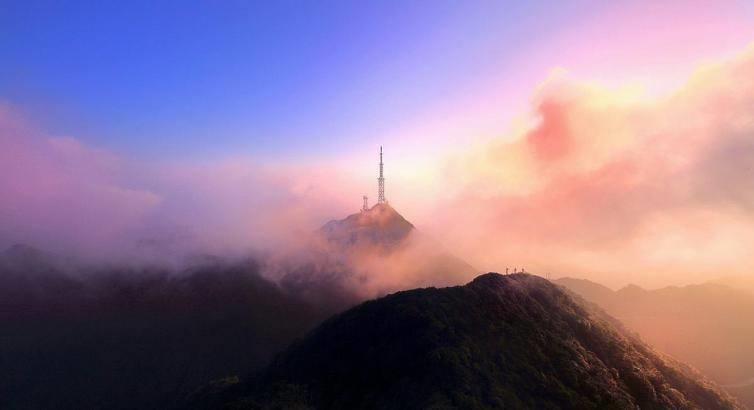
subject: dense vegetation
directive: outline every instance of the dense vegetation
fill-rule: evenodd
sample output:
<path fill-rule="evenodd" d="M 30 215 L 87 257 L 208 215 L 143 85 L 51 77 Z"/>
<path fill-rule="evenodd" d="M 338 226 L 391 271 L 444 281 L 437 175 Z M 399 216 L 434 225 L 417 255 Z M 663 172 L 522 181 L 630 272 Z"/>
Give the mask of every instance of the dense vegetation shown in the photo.
<path fill-rule="evenodd" d="M 754 384 L 752 378 L 754 370 L 754 297 L 750 293 L 719 284 L 708 283 L 678 287 L 672 286 L 648 291 L 632 284 L 616 291 L 586 280 L 563 278 L 556 282 L 592 302 L 636 332 L 651 345 L 699 369 L 706 375 L 722 385 L 742 402 L 750 407 L 754 407 Z"/>
<path fill-rule="evenodd" d="M 209 258 L 182 270 L 119 267 L 75 268 L 31 248 L 19 246 L 0 256 L 0 408 L 17 409 L 54 408 L 58 409 L 205 408 L 600 408 L 733 408 L 735 404 L 690 369 L 659 356 L 599 310 L 546 281 L 527 275 L 484 275 L 465 286 L 439 289 L 431 288 L 401 292 L 369 302 L 331 318 L 269 363 L 273 356 L 330 315 L 356 303 L 358 297 L 331 281 L 271 283 L 260 275 L 260 266 L 252 260 L 230 264 Z M 243 382 L 236 375 L 253 374 Z"/>
<path fill-rule="evenodd" d="M 213 388 L 237 381 L 237 376 L 262 369 L 280 351 L 329 316 L 361 301 L 367 292 L 359 292 L 368 272 L 358 271 L 364 262 L 349 260 L 354 243 L 341 243 L 326 236 L 328 248 L 312 247 L 307 255 L 282 253 L 281 260 L 267 256 L 232 263 L 211 257 L 202 257 L 181 268 L 80 265 L 24 245 L 15 245 L 0 255 L 0 408 L 21 409 L 53 408 L 60 409 L 173 408 L 201 387 Z M 358 252 L 371 254 L 385 265 L 396 265 L 385 257 L 404 250 L 405 241 L 415 228 L 388 205 L 378 205 L 371 211 L 330 223 L 320 233 L 330 232 L 338 238 L 358 237 Z M 422 264 L 413 264 L 407 275 L 425 271 L 433 282 L 441 281 L 442 272 L 456 273 L 471 269 L 465 263 L 443 252 L 422 252 Z M 280 279 L 273 283 L 260 275 L 263 269 Z"/>
<path fill-rule="evenodd" d="M 701 408 L 708 409 L 736 408 L 734 402 L 691 370 L 657 354 L 598 309 L 570 296 L 562 289 L 540 278 L 523 274 L 505 276 L 488 273 L 461 287 L 420 289 L 398 293 L 365 303 L 327 321 L 279 356 L 266 371 L 246 384 L 238 384 L 221 394 L 198 396 L 193 407 L 218 407 L 222 402 L 229 408 L 411 409 L 426 408 L 522 408 L 635 409 Z"/>
<path fill-rule="evenodd" d="M 310 303 L 308 299 L 263 279 L 254 261 L 226 264 L 208 260 L 183 270 L 111 268 L 71 269 L 28 247 L 15 247 L 0 257 L 0 409 L 162 409 L 174 407 L 194 391 L 212 380 L 245 373 L 264 367 L 274 355 L 323 319 L 353 302 L 344 294 L 319 294 L 317 304 Z"/>

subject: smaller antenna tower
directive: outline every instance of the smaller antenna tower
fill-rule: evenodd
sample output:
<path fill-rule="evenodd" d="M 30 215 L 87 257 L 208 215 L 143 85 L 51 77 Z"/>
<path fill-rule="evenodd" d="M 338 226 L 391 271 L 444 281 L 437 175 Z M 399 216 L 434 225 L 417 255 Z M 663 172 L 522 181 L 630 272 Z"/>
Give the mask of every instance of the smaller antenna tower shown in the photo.
<path fill-rule="evenodd" d="M 368 211 L 368 198 L 365 194 L 363 197 L 363 202 L 362 211 L 364 212 Z"/>

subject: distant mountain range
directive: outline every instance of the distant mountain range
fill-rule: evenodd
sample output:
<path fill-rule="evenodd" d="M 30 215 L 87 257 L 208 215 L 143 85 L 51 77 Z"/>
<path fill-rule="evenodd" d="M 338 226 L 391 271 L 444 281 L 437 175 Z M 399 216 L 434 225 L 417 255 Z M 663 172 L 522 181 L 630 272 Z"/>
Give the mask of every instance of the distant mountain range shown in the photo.
<path fill-rule="evenodd" d="M 645 340 L 658 349 L 694 366 L 722 385 L 749 407 L 754 407 L 754 385 L 751 381 L 754 376 L 754 296 L 747 292 L 716 283 L 712 283 L 647 290 L 632 284 L 616 291 L 587 280 L 564 278 L 556 282 L 597 305 L 635 331 Z"/>
<path fill-rule="evenodd" d="M 571 296 L 559 287 L 543 279 L 525 274 L 503 275 L 490 273 L 480 276 L 465 286 L 419 289 L 401 292 L 362 304 L 325 322 L 279 356 L 266 371 L 248 383 L 229 383 L 217 394 L 217 387 L 195 397 L 190 408 L 225 408 L 408 409 L 438 408 L 487 409 L 497 408 L 648 409 L 694 408 L 713 409 L 738 408 L 737 404 L 728 396 L 688 367 L 657 353 L 596 307 Z"/>

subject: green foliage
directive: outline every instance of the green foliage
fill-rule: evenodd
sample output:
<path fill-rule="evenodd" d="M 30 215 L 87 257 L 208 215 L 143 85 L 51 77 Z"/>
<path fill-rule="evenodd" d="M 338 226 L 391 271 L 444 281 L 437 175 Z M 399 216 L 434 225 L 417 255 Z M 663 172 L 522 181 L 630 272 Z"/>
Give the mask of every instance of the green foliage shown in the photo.
<path fill-rule="evenodd" d="M 239 394 L 264 409 L 297 405 L 325 409 L 452 409 L 530 408 L 547 409 L 598 409 L 735 408 L 735 403 L 701 379 L 658 355 L 602 312 L 566 294 L 558 287 L 542 279 L 524 274 L 506 276 L 487 274 L 462 287 L 421 289 L 398 293 L 363 304 L 329 320 L 278 357 L 260 379 Z M 296 387 L 281 392 L 280 385 Z"/>

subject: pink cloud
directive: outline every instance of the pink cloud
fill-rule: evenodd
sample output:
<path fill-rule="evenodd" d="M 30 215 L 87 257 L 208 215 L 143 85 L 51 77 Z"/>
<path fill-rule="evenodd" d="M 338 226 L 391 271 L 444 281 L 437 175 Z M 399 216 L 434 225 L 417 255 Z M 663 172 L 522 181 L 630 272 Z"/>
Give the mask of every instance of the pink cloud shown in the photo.
<path fill-rule="evenodd" d="M 6 105 L 0 114 L 0 144 L 3 148 L 0 158 L 0 195 L 3 199 L 0 203 L 0 224 L 3 228 L 0 234 L 5 244 L 12 241 L 28 241 L 55 248 L 67 248 L 74 243 L 92 253 L 102 252 L 101 241 L 118 236 L 129 229 L 160 202 L 160 196 L 150 191 L 126 187 L 119 183 L 117 158 L 109 154 L 89 149 L 72 138 L 53 138 L 42 135 L 27 124 Z"/>
<path fill-rule="evenodd" d="M 596 279 L 618 284 L 633 280 L 654 284 L 708 277 L 725 268 L 746 273 L 754 264 L 754 257 L 725 251 L 724 243 L 750 243 L 754 238 L 754 178 L 750 159 L 754 157 L 754 87 L 754 52 L 750 51 L 729 62 L 703 69 L 675 94 L 662 100 L 626 97 L 623 92 L 574 83 L 556 83 L 545 86 L 536 100 L 536 122 L 516 138 L 507 137 L 466 153 L 450 165 L 459 194 L 433 211 L 451 245 L 482 267 L 499 270 L 501 266 L 525 265 L 532 270 L 591 275 Z M 651 227 L 662 220 L 663 231 Z"/>
<path fill-rule="evenodd" d="M 534 156 L 544 162 L 548 162 L 555 161 L 568 154 L 572 142 L 570 132 L 567 106 L 558 101 L 548 99 L 542 102 L 537 108 L 541 123 L 539 127 L 534 128 L 526 137 L 527 143 L 531 146 Z"/>
<path fill-rule="evenodd" d="M 188 252 L 239 253 L 255 248 L 278 246 L 309 233 L 319 224 L 332 217 L 332 210 L 347 202 L 350 183 L 348 177 L 325 165 L 307 167 L 275 166 L 250 158 L 229 158 L 209 163 L 153 162 L 139 161 L 87 146 L 75 138 L 49 136 L 37 130 L 10 107 L 2 105 L 0 112 L 0 198 L 0 247 L 16 242 L 25 242 L 55 251 L 98 259 L 149 257 L 179 257 Z M 332 181 L 331 188 L 319 186 L 316 181 Z"/>
<path fill-rule="evenodd" d="M 754 267 L 754 259 L 737 245 L 754 241 L 754 178 L 750 159 L 754 157 L 754 52 L 750 51 L 728 62 L 703 67 L 676 93 L 658 98 L 561 78 L 550 79 L 535 96 L 530 119 L 526 127 L 479 146 L 470 146 L 442 160 L 444 167 L 434 170 L 432 161 L 389 166 L 389 200 L 423 232 L 428 232 L 480 269 L 504 271 L 505 267 L 527 267 L 530 271 L 590 275 L 600 281 L 619 284 L 634 280 L 648 285 L 707 278 L 724 269 L 746 274 Z M 49 136 L 35 129 L 8 106 L 0 110 L 0 243 L 27 242 L 48 248 L 106 257 L 128 257 L 149 251 L 161 256 L 190 251 L 241 253 L 251 249 L 294 246 L 324 222 L 358 210 L 360 194 L 374 190 L 374 179 L 352 170 L 363 165 L 363 161 L 324 161 L 299 165 L 275 164 L 248 157 L 227 158 L 211 162 L 140 162 L 88 146 L 73 138 Z"/>

